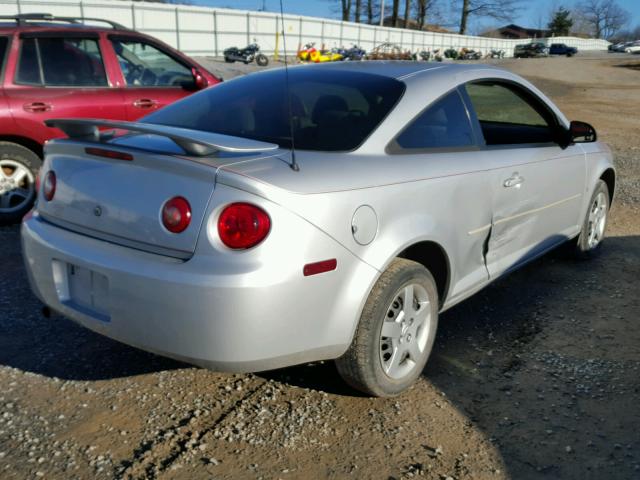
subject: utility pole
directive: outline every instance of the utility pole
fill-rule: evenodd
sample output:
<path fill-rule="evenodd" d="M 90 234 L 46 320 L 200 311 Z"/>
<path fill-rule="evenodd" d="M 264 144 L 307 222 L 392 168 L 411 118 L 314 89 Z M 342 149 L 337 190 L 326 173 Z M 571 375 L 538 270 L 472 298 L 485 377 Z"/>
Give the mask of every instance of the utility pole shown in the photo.
<path fill-rule="evenodd" d="M 380 26 L 383 26 L 384 22 L 384 0 L 381 0 L 380 15 Z"/>

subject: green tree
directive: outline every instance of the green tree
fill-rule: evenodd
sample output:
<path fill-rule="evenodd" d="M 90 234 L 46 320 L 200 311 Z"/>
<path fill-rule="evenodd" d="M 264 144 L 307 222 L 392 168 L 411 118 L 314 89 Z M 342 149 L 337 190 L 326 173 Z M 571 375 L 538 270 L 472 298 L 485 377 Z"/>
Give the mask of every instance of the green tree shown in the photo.
<path fill-rule="evenodd" d="M 574 22 L 570 17 L 572 12 L 561 7 L 553 13 L 552 18 L 548 25 L 549 30 L 555 35 L 564 36 L 568 35 L 572 27 Z"/>

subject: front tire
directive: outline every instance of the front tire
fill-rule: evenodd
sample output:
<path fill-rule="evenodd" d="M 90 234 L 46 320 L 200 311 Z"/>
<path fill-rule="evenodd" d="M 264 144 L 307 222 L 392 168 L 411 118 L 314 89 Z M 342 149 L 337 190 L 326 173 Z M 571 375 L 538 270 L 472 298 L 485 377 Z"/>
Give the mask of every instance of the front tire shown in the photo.
<path fill-rule="evenodd" d="M 607 225 L 610 202 L 609 190 L 606 183 L 602 180 L 598 180 L 587 211 L 582 227 L 581 231 L 576 241 L 574 251 L 576 256 L 581 259 L 589 259 L 599 254 Z"/>
<path fill-rule="evenodd" d="M 433 347 L 438 319 L 438 295 L 435 282 L 429 271 L 418 263 L 404 259 L 396 259 L 381 276 L 374 286 L 365 304 L 352 344 L 344 355 L 336 360 L 337 369 L 345 381 L 353 387 L 372 396 L 387 397 L 398 395 L 409 387 L 421 374 Z"/>
<path fill-rule="evenodd" d="M 9 142 L 0 142 L 0 225 L 19 222 L 22 218 L 32 207 L 36 194 L 35 181 L 40 164 L 40 158 L 32 151 L 22 146 Z"/>
<path fill-rule="evenodd" d="M 256 57 L 256 62 L 258 66 L 264 67 L 268 65 L 269 61 L 267 57 L 263 54 L 258 54 Z"/>

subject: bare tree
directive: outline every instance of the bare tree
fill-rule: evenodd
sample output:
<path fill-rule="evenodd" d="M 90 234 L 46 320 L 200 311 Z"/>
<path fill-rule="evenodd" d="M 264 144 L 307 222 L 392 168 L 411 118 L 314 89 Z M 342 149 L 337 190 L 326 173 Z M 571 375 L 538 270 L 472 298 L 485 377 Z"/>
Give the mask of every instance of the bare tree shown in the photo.
<path fill-rule="evenodd" d="M 397 27 L 398 25 L 399 4 L 399 0 L 393 0 L 392 15 L 391 22 L 393 27 Z"/>
<path fill-rule="evenodd" d="M 414 18 L 417 24 L 419 29 L 423 29 L 426 24 L 428 23 L 427 18 L 428 16 L 432 18 L 440 16 L 437 10 L 438 0 L 414 0 L 413 2 Z"/>
<path fill-rule="evenodd" d="M 355 3 L 354 20 L 356 23 L 360 23 L 361 2 L 361 1 L 362 0 L 356 0 Z"/>
<path fill-rule="evenodd" d="M 405 0 L 404 21 L 404 28 L 407 29 L 409 28 L 409 22 L 411 10 L 411 0 Z"/>
<path fill-rule="evenodd" d="M 341 4 L 342 20 L 344 21 L 348 21 L 350 20 L 351 8 L 351 0 L 341 0 Z"/>
<path fill-rule="evenodd" d="M 368 24 L 372 24 L 374 15 L 373 8 L 373 4 L 374 0 L 367 0 L 367 22 Z"/>
<path fill-rule="evenodd" d="M 624 27 L 631 15 L 625 10 L 614 0 L 584 0 L 578 6 L 579 11 L 592 29 L 594 35 L 598 38 L 609 38 L 613 36 Z"/>
<path fill-rule="evenodd" d="M 489 17 L 504 21 L 512 20 L 518 8 L 521 0 L 462 0 L 459 34 L 465 34 L 467 30 L 469 17 L 473 16 L 484 17 Z"/>

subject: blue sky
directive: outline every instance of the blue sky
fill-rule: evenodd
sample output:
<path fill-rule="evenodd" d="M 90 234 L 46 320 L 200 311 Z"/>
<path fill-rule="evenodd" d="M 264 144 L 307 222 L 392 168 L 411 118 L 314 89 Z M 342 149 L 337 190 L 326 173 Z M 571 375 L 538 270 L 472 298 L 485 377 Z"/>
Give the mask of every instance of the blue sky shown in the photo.
<path fill-rule="evenodd" d="M 514 22 L 523 26 L 535 28 L 543 27 L 548 19 L 548 13 L 556 6 L 564 6 L 570 8 L 575 4 L 577 0 L 525 0 L 519 13 Z M 285 13 L 331 18 L 340 18 L 338 11 L 340 0 L 283 0 L 284 9 Z M 255 10 L 261 8 L 264 3 L 268 11 L 279 11 L 279 0 L 191 0 L 194 4 L 199 5 L 236 8 L 240 9 Z M 640 0 L 617 0 L 620 5 L 630 13 L 630 27 L 640 25 Z M 472 31 L 505 23 L 489 19 L 480 19 L 474 21 L 470 26 Z M 441 0 L 440 3 L 444 9 L 443 14 L 451 21 L 455 22 L 457 15 L 449 10 L 450 0 Z M 393 0 L 385 0 L 385 5 L 390 5 Z"/>

